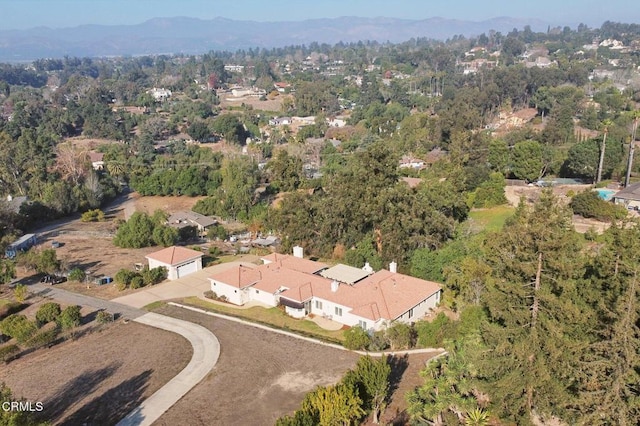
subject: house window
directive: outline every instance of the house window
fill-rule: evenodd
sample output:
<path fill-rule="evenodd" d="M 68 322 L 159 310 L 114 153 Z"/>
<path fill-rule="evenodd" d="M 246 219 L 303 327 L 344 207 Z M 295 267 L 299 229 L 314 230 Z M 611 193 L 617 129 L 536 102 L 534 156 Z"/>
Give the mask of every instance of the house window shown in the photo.
<path fill-rule="evenodd" d="M 315 303 L 315 308 L 319 310 L 322 310 L 322 302 L 318 300 L 316 300 Z"/>
<path fill-rule="evenodd" d="M 408 312 L 408 318 L 412 318 L 414 314 L 414 311 L 412 307 Z"/>
<path fill-rule="evenodd" d="M 338 307 L 335 307 L 335 315 L 340 316 L 342 316 L 342 308 Z"/>
<path fill-rule="evenodd" d="M 259 294 L 259 290 L 257 288 L 255 291 L 256 294 Z"/>
<path fill-rule="evenodd" d="M 367 323 L 365 321 L 359 320 L 359 324 L 358 322 L 359 328 L 360 326 L 363 330 L 367 330 Z"/>
<path fill-rule="evenodd" d="M 215 282 L 213 282 L 213 286 L 217 286 L 217 283 Z"/>

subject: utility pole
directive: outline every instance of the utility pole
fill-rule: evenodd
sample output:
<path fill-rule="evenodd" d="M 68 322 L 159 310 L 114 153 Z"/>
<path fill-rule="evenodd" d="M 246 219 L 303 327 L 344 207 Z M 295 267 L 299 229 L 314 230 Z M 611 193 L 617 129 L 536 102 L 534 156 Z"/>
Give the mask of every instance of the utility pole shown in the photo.
<path fill-rule="evenodd" d="M 635 142 L 636 134 L 638 123 L 639 118 L 637 115 L 634 119 L 632 130 L 632 134 L 630 144 L 629 156 L 628 160 L 626 173 L 625 180 L 625 188 L 630 185 L 630 179 L 634 156 Z"/>
<path fill-rule="evenodd" d="M 609 120 L 605 120 L 603 124 L 604 128 L 603 133 L 603 140 L 599 159 L 599 163 L 597 173 L 596 184 L 600 183 L 602 175 L 602 172 L 606 147 L 606 140 L 608 132 Z"/>

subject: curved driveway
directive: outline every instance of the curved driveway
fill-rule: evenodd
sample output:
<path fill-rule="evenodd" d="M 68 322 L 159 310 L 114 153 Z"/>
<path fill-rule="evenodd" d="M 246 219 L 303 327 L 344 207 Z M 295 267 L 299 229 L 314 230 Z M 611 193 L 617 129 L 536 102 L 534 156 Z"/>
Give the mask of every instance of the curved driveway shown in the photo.
<path fill-rule="evenodd" d="M 104 309 L 112 313 L 116 313 L 127 319 L 175 333 L 185 337 L 193 347 L 193 354 L 191 360 L 183 370 L 143 402 L 118 423 L 118 426 L 150 425 L 204 378 L 213 368 L 216 364 L 220 354 L 220 347 L 218 339 L 207 329 L 199 325 L 178 319 L 154 313 L 147 313 L 143 310 L 115 302 L 75 293 L 56 287 L 37 283 L 29 286 L 30 289 L 41 296 L 63 301 L 64 303 L 88 306 L 98 309 Z"/>
<path fill-rule="evenodd" d="M 142 403 L 117 424 L 117 426 L 150 425 L 206 376 L 213 368 L 217 362 L 220 352 L 219 340 L 207 329 L 196 324 L 154 313 L 148 313 L 134 320 L 134 321 L 179 334 L 188 339 L 193 348 L 193 355 L 191 360 L 185 368 L 176 376 Z"/>

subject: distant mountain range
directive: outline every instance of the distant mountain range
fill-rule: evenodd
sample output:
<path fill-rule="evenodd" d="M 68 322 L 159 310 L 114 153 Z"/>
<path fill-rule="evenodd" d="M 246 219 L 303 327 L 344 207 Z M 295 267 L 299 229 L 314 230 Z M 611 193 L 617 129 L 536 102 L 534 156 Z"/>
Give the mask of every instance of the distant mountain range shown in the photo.
<path fill-rule="evenodd" d="M 137 25 L 83 25 L 71 28 L 55 29 L 41 27 L 24 30 L 10 30 L 0 31 L 0 61 L 25 61 L 41 58 L 56 58 L 66 56 L 92 57 L 179 53 L 196 54 L 216 50 L 235 51 L 239 49 L 281 47 L 291 45 L 309 44 L 313 42 L 333 44 L 340 42 L 375 41 L 403 42 L 415 37 L 423 37 L 444 40 L 455 35 L 471 36 L 494 30 L 505 33 L 515 28 L 521 29 L 528 24 L 535 31 L 545 31 L 549 24 L 539 20 L 502 17 L 477 22 L 439 18 L 416 20 L 385 18 L 344 17 L 329 19 L 317 19 L 294 22 L 264 22 L 244 21 L 216 18 L 210 20 L 182 17 L 169 18 L 156 18 Z"/>

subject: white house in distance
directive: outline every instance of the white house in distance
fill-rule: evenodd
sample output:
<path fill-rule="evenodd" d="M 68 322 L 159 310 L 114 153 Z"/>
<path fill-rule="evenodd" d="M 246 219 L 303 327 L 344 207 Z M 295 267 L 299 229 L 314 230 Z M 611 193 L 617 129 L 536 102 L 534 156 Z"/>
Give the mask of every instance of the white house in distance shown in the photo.
<path fill-rule="evenodd" d="M 166 268 L 168 272 L 168 280 L 175 280 L 202 269 L 202 261 L 203 253 L 183 247 L 172 246 L 150 254 L 146 256 L 150 269 L 162 266 Z"/>
<path fill-rule="evenodd" d="M 304 259 L 302 247 L 295 247 L 293 256 L 274 253 L 262 258 L 264 264 L 254 269 L 238 266 L 210 276 L 211 288 L 219 297 L 224 296 L 231 304 L 242 305 L 250 301 L 256 301 L 269 306 L 283 305 L 287 313 L 296 318 L 302 318 L 310 314 L 322 316 L 349 326 L 358 325 L 369 331 L 376 331 L 395 321 L 410 323 L 420 319 L 439 304 L 442 289 L 439 284 L 398 273 L 396 264 L 392 262 L 387 270 L 373 271 L 368 264 L 362 269 L 340 264 L 332 267 L 322 263 Z"/>

